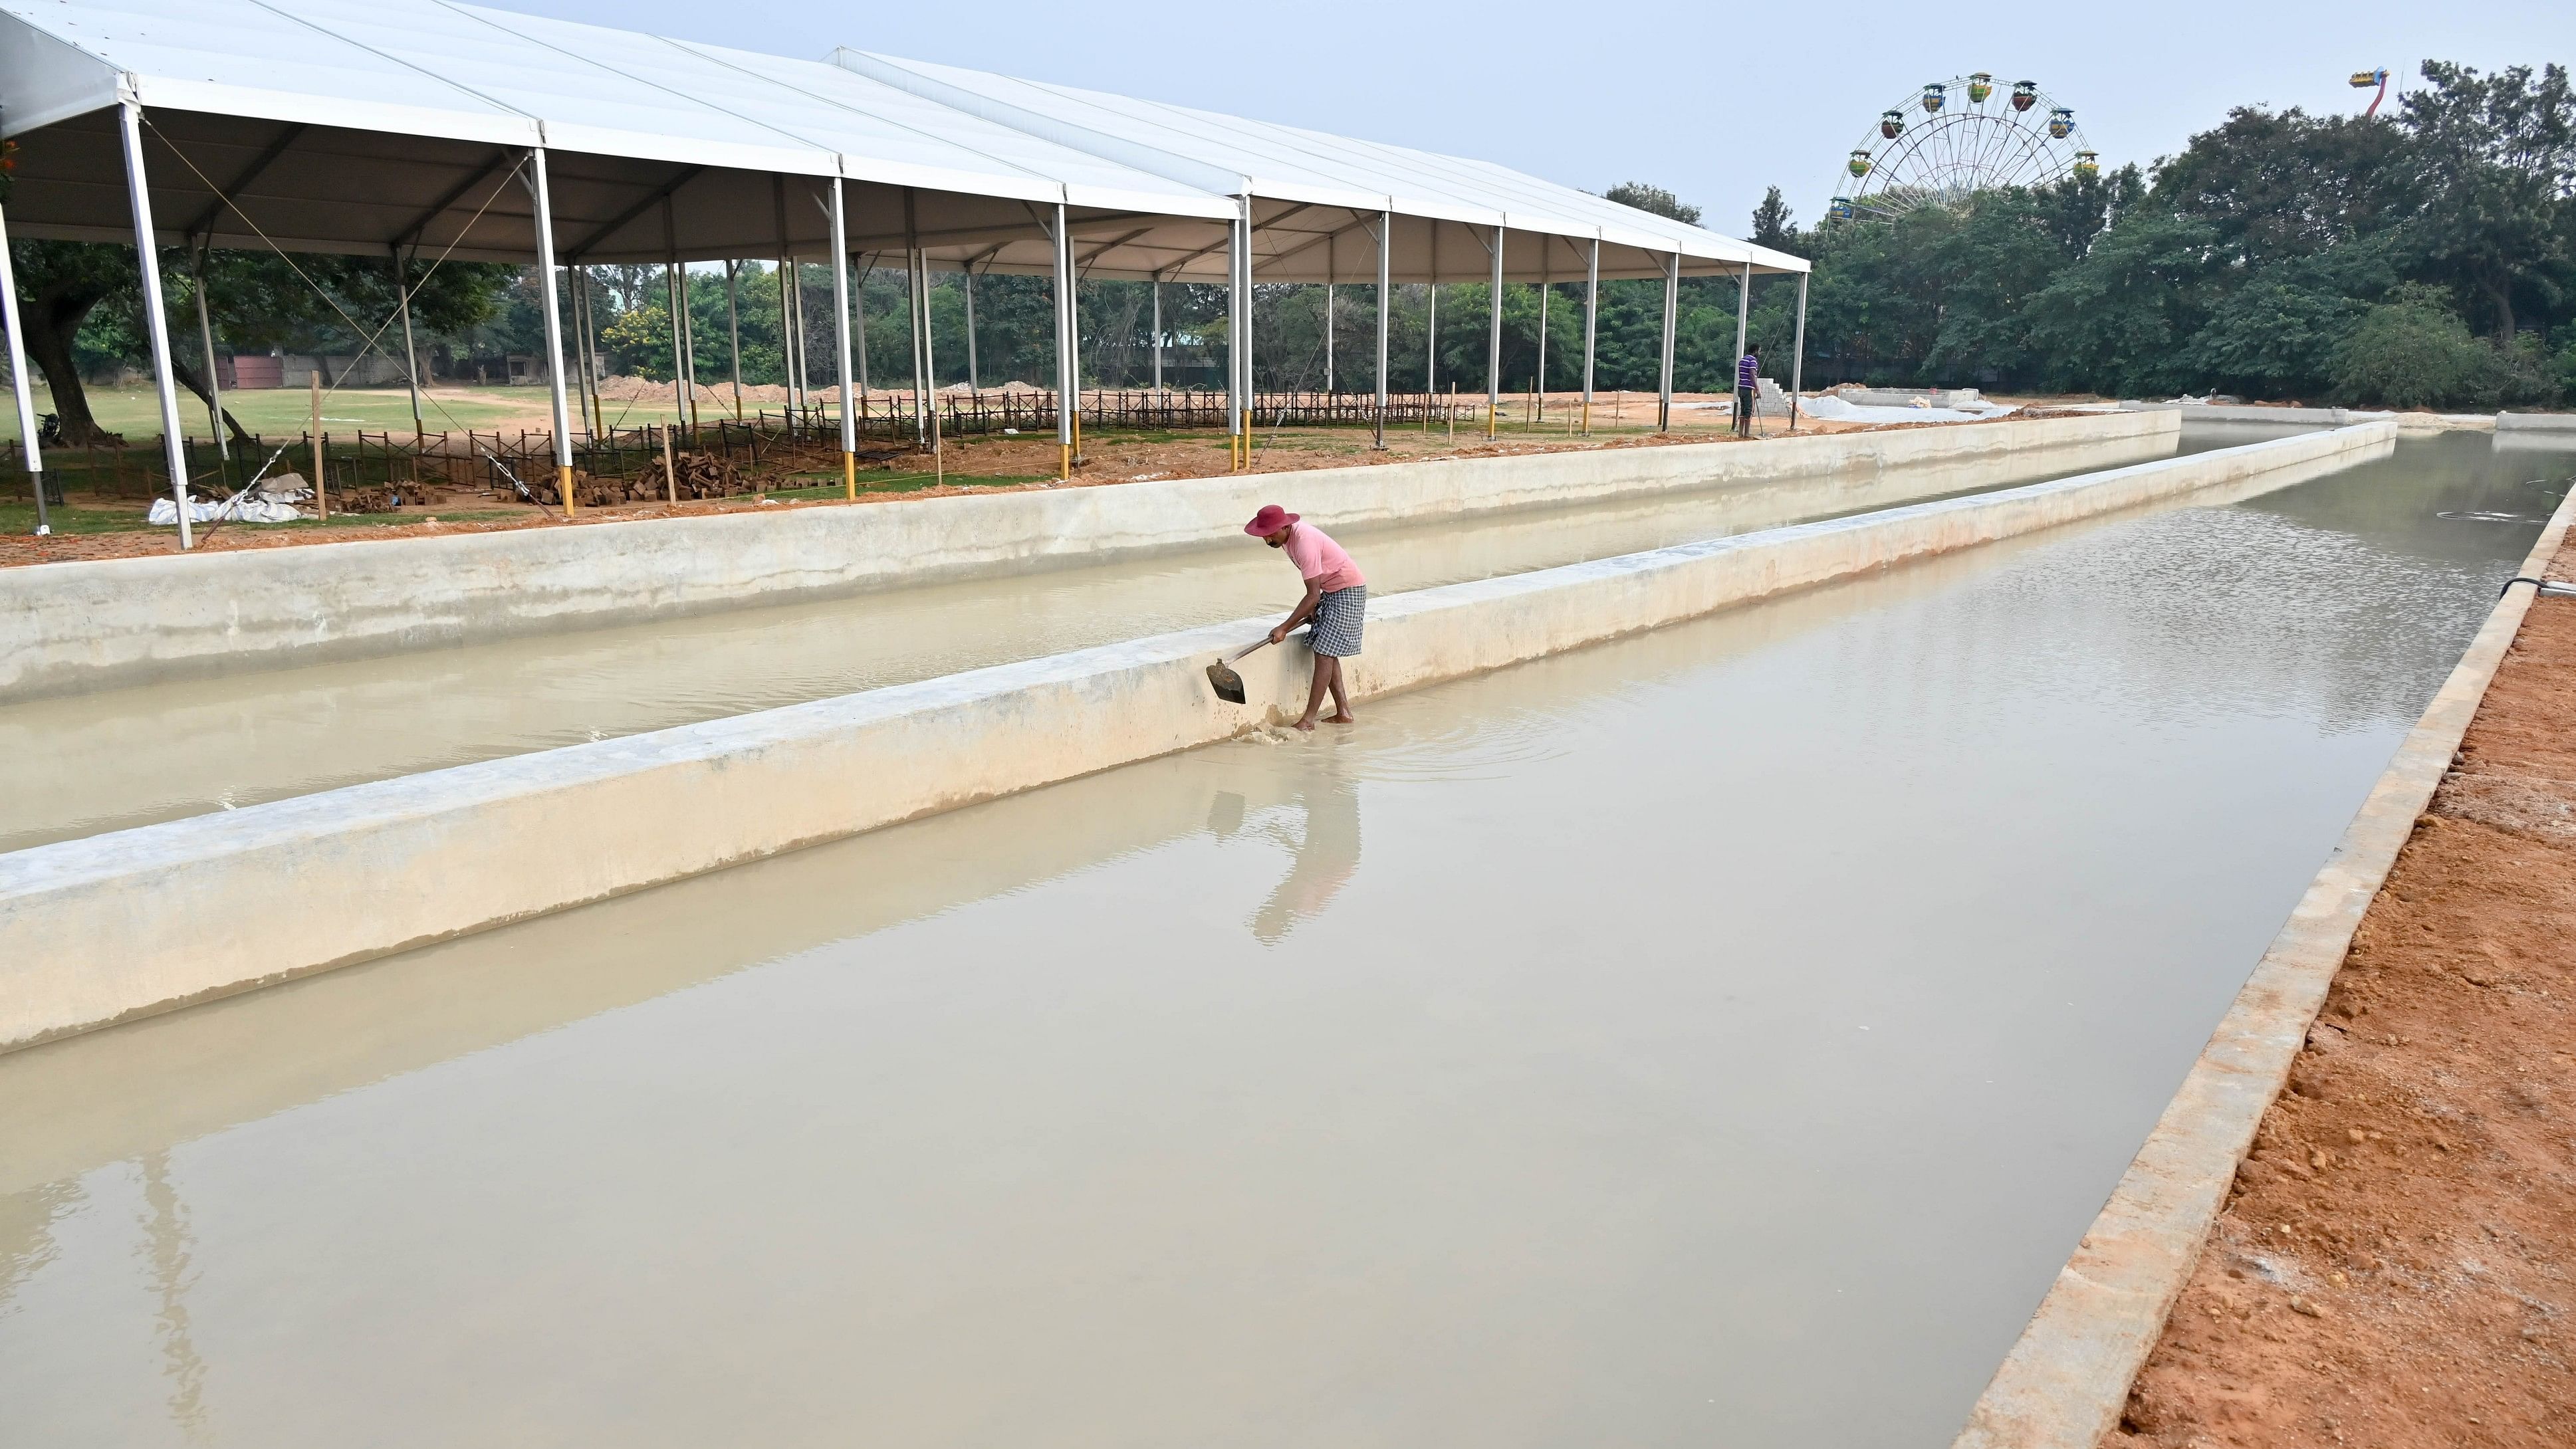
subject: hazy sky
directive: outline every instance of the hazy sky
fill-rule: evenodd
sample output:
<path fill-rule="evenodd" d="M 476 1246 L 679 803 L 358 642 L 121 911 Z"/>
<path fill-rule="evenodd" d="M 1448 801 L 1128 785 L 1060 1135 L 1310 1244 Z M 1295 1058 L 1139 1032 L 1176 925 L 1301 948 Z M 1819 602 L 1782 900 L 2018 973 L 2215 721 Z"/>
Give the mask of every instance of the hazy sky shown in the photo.
<path fill-rule="evenodd" d="M 1739 235 L 1765 185 L 1780 184 L 1802 222 L 1813 221 L 1836 188 L 1839 163 L 1885 110 L 1924 82 L 1984 69 L 2007 81 L 2027 77 L 2070 107 L 2107 165 L 2166 156 L 2237 103 L 2358 111 L 2367 96 L 2346 86 L 2349 73 L 2382 65 L 2409 76 L 2426 56 L 2486 67 L 2576 61 L 2576 0 L 2360 0 L 2339 4 L 2204 3 L 1894 7 L 1842 0 L 1757 7 L 1637 0 L 1594 6 L 1315 0 L 1224 9 L 985 0 L 946 5 L 741 10 L 694 0 L 496 0 L 507 8 L 816 58 L 839 44 L 1122 92 L 1493 160 L 1592 191 L 1628 178 L 1660 183 L 1705 208 L 1709 225 Z"/>

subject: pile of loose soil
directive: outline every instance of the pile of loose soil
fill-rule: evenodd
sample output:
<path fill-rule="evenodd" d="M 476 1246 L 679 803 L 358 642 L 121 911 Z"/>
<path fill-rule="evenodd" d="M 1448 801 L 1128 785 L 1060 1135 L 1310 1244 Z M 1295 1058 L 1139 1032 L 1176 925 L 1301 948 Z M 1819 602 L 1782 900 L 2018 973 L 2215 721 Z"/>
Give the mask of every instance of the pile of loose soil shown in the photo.
<path fill-rule="evenodd" d="M 2267 1114 L 2207 1248 L 2104 1449 L 2279 1449 L 2289 1445 L 2450 1446 L 2557 1449 L 2576 1443 L 2576 942 L 2576 599 L 2536 600 L 2449 773 L 2366 917 L 2284 1094 Z M 2576 574 L 2574 548 L 2559 554 L 2552 577 Z"/>

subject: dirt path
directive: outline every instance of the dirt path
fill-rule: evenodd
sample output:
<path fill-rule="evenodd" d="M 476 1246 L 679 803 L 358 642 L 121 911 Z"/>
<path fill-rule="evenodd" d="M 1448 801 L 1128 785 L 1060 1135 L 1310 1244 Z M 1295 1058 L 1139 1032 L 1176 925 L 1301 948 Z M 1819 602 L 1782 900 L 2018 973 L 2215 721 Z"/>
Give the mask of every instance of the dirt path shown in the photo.
<path fill-rule="evenodd" d="M 2281 1449 L 2291 1445 L 2446 1446 L 2557 1449 L 2576 1443 L 2576 599 L 2536 600 L 2445 781 L 2367 916 L 2284 1094 L 2268 1113 L 2203 1256 L 2104 1449 Z M 2576 547 L 2560 553 L 2550 577 L 2576 576 Z"/>

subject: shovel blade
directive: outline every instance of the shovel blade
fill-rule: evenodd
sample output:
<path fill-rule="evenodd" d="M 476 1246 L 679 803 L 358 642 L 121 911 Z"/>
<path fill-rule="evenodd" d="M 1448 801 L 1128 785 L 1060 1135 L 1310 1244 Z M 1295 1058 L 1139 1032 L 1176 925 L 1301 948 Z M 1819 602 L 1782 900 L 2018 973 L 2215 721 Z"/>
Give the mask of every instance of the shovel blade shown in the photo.
<path fill-rule="evenodd" d="M 1206 674 L 1216 695 L 1227 702 L 1239 705 L 1246 703 L 1246 695 L 1242 681 L 1237 672 L 1221 661 L 1208 665 Z"/>

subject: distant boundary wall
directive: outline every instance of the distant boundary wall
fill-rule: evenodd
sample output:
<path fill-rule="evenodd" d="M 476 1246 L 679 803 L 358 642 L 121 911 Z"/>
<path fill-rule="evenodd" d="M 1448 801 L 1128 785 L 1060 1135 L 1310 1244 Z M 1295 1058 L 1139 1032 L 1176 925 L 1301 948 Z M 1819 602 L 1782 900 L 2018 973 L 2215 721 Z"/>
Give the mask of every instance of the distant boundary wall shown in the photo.
<path fill-rule="evenodd" d="M 263 670 L 586 627 L 625 624 L 968 577 L 1006 575 L 1222 543 L 1264 502 L 1279 501 L 1326 527 L 1406 523 L 1674 492 L 1834 484 L 1852 490 L 1851 507 L 1873 506 L 1881 484 L 1925 468 L 1976 469 L 1995 484 L 2171 454 L 2180 424 L 2159 414 L 2108 414 L 1714 443 L 1427 460 L 1373 466 L 834 505 L 780 506 L 708 516 L 0 568 L 0 702 L 208 674 Z"/>
<path fill-rule="evenodd" d="M 1294 646 L 1255 655 L 1245 674 L 1250 706 L 1228 706 L 1212 697 L 1201 667 L 1270 626 L 1266 616 L 613 740 L 494 760 L 0 855 L 0 1047 L 18 1046 L 479 930 L 1226 738 L 1302 709 L 1309 655 Z M 1902 562 L 2236 484 L 2261 492 L 2391 451 L 2395 428 L 2383 421 L 2031 485 L 1388 597 L 1372 604 L 1368 646 L 1350 671 L 1354 694 L 1364 699 L 1473 674 Z"/>

